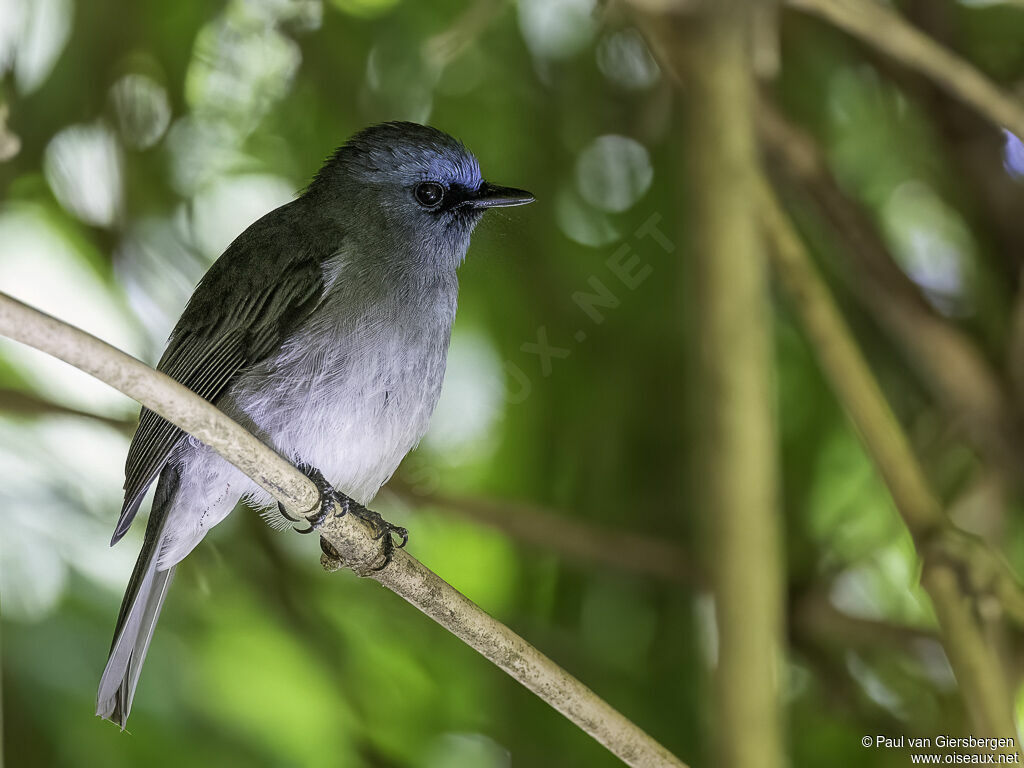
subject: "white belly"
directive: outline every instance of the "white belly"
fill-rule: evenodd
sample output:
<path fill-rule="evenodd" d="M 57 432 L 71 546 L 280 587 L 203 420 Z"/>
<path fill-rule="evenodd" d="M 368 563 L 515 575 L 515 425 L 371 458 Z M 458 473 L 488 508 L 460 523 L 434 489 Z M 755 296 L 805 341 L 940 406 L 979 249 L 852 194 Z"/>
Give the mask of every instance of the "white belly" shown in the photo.
<path fill-rule="evenodd" d="M 367 504 L 425 432 L 442 384 L 450 327 L 447 316 L 421 318 L 421 322 L 397 325 L 392 317 L 375 312 L 341 323 L 331 318 L 346 315 L 326 307 L 318 311 L 317 320 L 285 345 L 276 357 L 250 372 L 232 390 L 231 401 L 264 438 L 288 459 L 316 466 L 333 485 L 359 502 Z M 267 501 L 261 493 L 255 501 Z"/>
<path fill-rule="evenodd" d="M 238 398 L 238 406 L 279 452 L 294 461 L 315 465 L 333 485 L 359 502 L 367 504 L 423 435 L 440 393 L 447 343 L 426 349 L 400 334 L 386 334 L 373 345 L 363 345 L 353 353 L 344 354 L 331 347 L 331 339 L 317 338 L 310 347 L 283 350 L 276 369 L 262 383 L 262 391 Z"/>
<path fill-rule="evenodd" d="M 441 390 L 449 338 L 452 312 L 439 312 L 418 322 L 399 326 L 380 313 L 353 319 L 344 327 L 331 320 L 332 312 L 317 312 L 316 320 L 284 346 L 276 356 L 242 375 L 217 405 L 294 463 L 307 463 L 319 469 L 338 490 L 367 505 L 424 434 Z M 167 523 L 161 568 L 182 560 L 213 526 L 222 521 L 243 495 L 257 507 L 277 506 L 269 495 L 203 445 L 190 441 L 177 456 L 182 481 Z"/>

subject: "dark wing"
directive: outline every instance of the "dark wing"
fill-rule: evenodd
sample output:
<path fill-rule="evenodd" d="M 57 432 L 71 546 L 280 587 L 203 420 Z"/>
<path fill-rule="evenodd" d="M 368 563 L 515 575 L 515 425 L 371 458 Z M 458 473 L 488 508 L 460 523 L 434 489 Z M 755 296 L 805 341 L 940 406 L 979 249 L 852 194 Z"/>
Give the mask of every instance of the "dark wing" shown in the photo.
<path fill-rule="evenodd" d="M 170 342 L 157 368 L 212 403 L 232 384 L 239 374 L 271 356 L 292 331 L 315 308 L 323 292 L 322 255 L 314 251 L 298 257 L 274 253 L 275 241 L 295 239 L 263 234 L 275 228 L 266 224 L 267 216 L 240 237 L 211 268 L 198 287 L 171 336 Z M 150 485 L 163 469 L 173 450 L 185 436 L 184 432 L 144 407 L 127 455 L 124 504 L 111 543 L 116 543 L 128 530 Z"/>

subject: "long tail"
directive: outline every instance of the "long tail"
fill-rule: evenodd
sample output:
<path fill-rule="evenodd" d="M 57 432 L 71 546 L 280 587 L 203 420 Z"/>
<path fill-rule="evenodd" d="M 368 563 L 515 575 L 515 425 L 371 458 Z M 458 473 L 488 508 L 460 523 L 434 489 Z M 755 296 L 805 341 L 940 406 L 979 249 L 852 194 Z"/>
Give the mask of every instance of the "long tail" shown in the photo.
<path fill-rule="evenodd" d="M 171 498 L 171 477 L 161 477 L 154 499 L 143 546 L 134 569 L 123 599 L 108 660 L 99 683 L 96 714 L 125 728 L 144 660 L 165 598 L 174 574 L 174 567 L 158 571 L 157 565 L 163 529 Z"/>

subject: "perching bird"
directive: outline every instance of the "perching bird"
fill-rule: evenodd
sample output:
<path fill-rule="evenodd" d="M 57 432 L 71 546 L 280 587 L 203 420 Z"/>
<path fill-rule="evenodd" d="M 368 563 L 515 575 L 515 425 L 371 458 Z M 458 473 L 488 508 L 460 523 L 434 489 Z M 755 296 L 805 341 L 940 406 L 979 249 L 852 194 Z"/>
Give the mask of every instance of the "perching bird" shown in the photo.
<path fill-rule="evenodd" d="M 367 518 L 383 537 L 385 558 L 390 554 L 392 532 L 406 534 L 364 508 L 424 433 L 440 393 L 458 290 L 456 271 L 468 249 L 472 230 L 489 207 L 522 205 L 534 199 L 527 191 L 491 185 L 482 179 L 477 160 L 461 143 L 437 129 L 411 123 L 388 123 L 362 130 L 330 156 L 302 196 L 257 220 L 232 243 L 201 280 L 174 329 L 157 368 L 210 401 L 316 480 L 323 498 L 340 498 L 343 507 Z M 269 495 L 214 452 L 145 408 L 127 456 L 124 505 L 111 544 L 127 532 L 151 483 L 157 482 L 144 542 L 120 609 L 109 659 L 99 684 L 96 714 L 125 726 L 150 640 L 176 566 L 243 497 L 256 507 L 271 507 Z M 311 530 L 324 520 L 321 514 L 309 517 Z"/>

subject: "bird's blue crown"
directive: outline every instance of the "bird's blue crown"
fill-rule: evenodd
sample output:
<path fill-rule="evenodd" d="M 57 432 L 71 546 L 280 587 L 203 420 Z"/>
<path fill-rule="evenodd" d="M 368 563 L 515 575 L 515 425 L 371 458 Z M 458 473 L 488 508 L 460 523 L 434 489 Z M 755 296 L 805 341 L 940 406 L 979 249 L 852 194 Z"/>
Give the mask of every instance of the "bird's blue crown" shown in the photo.
<path fill-rule="evenodd" d="M 457 139 L 435 128 L 407 122 L 389 122 L 367 128 L 356 134 L 335 152 L 317 176 L 314 184 L 323 183 L 341 169 L 351 176 L 360 177 L 370 183 L 386 183 L 398 181 L 436 181 L 448 185 L 458 185 L 474 191 L 480 188 L 483 181 L 478 161 L 472 153 Z"/>

